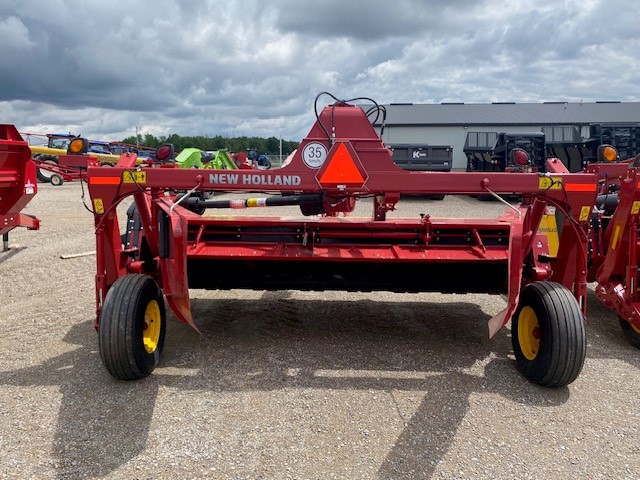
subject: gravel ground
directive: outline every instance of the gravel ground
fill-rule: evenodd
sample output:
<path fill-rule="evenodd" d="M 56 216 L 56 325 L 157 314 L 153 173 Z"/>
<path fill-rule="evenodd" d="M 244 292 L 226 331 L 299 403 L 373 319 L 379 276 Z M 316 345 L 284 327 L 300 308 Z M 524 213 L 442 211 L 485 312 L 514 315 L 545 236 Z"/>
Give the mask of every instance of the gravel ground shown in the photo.
<path fill-rule="evenodd" d="M 94 256 L 62 260 L 59 255 L 94 250 L 92 216 L 83 209 L 78 182 L 56 187 L 44 184 L 26 211 L 42 218 L 41 231 L 14 230 L 10 235 L 11 250 L 0 256 L 0 478 L 112 478 L 116 479 L 207 478 L 219 479 L 524 478 L 640 478 L 640 402 L 638 391 L 640 352 L 626 343 L 614 314 L 603 307 L 591 292 L 589 297 L 588 354 L 581 376 L 567 388 L 549 390 L 530 383 L 516 371 L 508 327 L 489 341 L 485 322 L 505 306 L 502 298 L 482 295 L 309 293 L 297 292 L 192 291 L 194 316 L 203 334 L 199 335 L 170 316 L 165 352 L 153 376 L 137 382 L 120 382 L 111 378 L 100 364 L 94 328 Z M 394 215 L 493 216 L 503 207 L 465 197 L 449 197 L 440 202 L 415 198 L 403 199 Z M 362 214 L 370 214 L 370 206 L 363 205 Z"/>

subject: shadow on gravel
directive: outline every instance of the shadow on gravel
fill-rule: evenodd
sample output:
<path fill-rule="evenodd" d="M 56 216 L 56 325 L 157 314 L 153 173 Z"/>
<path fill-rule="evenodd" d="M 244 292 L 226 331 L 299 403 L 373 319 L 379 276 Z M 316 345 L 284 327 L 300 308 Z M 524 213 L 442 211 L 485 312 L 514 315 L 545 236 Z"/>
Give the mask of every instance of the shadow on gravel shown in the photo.
<path fill-rule="evenodd" d="M 469 409 L 469 397 L 475 392 L 497 393 L 514 402 L 529 405 L 550 406 L 566 403 L 570 389 L 548 390 L 530 383 L 519 374 L 510 358 L 511 342 L 508 329 L 502 329 L 493 340 L 488 340 L 486 322 L 489 317 L 478 305 L 463 302 L 447 303 L 293 300 L 284 292 L 268 292 L 259 300 L 228 299 L 192 301 L 193 312 L 203 335 L 199 335 L 170 316 L 165 349 L 159 368 L 149 378 L 135 382 L 115 382 L 102 367 L 97 350 L 97 339 L 91 320 L 71 328 L 64 340 L 76 349 L 33 367 L 0 373 L 0 384 L 26 386 L 59 386 L 62 397 L 52 454 L 59 478 L 104 477 L 143 452 L 147 443 L 159 387 L 188 391 L 241 392 L 304 388 L 422 392 L 423 400 L 382 462 L 379 472 L 381 478 L 429 478 L 445 455 Z M 597 355 L 613 356 L 624 341 L 620 333 L 610 334 L 608 323 L 594 344 Z M 590 298 L 591 308 L 597 302 Z"/>
<path fill-rule="evenodd" d="M 12 371 L 0 372 L 0 384 L 23 386 L 58 386 L 62 397 L 51 455 L 59 478 L 70 479 L 101 477 L 106 475 L 140 453 L 146 444 L 160 379 L 152 376 L 138 382 L 118 382 L 111 377 L 102 366 L 97 349 L 97 338 L 92 320 L 73 326 L 63 340 L 70 345 L 80 347 L 36 366 Z"/>
<path fill-rule="evenodd" d="M 587 301 L 587 324 L 586 328 L 588 345 L 587 353 L 588 357 L 595 358 L 614 359 L 622 361 L 640 369 L 640 350 L 631 345 L 625 337 L 620 326 L 617 314 L 612 310 L 606 307 L 596 296 L 594 291 L 589 287 Z"/>
<path fill-rule="evenodd" d="M 218 391 L 275 390 L 286 388 L 304 388 L 425 392 L 423 400 L 384 460 L 378 473 L 381 478 L 429 478 L 449 448 L 460 424 L 469 409 L 469 396 L 476 391 L 498 393 L 516 402 L 531 405 L 551 406 L 562 404 L 568 399 L 569 389 L 548 390 L 530 383 L 517 372 L 514 361 L 507 358 L 512 348 L 508 330 L 504 329 L 492 340 L 488 340 L 486 323 L 489 318 L 478 305 L 466 303 L 418 303 L 377 302 L 369 300 L 347 302 L 291 300 L 286 292 L 268 292 L 258 301 L 234 300 L 193 300 L 193 310 L 202 331 L 202 338 L 187 329 L 173 328 L 168 332 L 168 346 L 162 366 L 195 369 L 199 372 L 196 376 L 172 376 L 161 383 L 179 390 L 202 389 Z"/>
<path fill-rule="evenodd" d="M 16 247 L 12 247 L 7 251 L 1 251 L 1 243 L 0 246 L 0 265 L 23 250 L 27 248 L 23 246 Z"/>

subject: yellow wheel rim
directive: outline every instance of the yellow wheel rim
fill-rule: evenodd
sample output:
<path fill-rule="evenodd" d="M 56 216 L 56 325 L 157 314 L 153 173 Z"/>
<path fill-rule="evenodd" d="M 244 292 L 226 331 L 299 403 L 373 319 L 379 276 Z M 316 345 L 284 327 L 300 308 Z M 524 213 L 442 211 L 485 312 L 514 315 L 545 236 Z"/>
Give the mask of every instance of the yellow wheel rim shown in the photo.
<path fill-rule="evenodd" d="M 640 334 L 640 329 L 634 325 L 635 324 L 630 323 L 631 328 L 638 334 Z"/>
<path fill-rule="evenodd" d="M 149 353 L 153 353 L 157 349 L 161 330 L 161 317 L 159 305 L 156 300 L 151 300 L 148 304 L 144 313 L 143 334 L 143 342 L 145 350 Z"/>
<path fill-rule="evenodd" d="M 518 330 L 517 332 L 520 348 L 524 356 L 529 360 L 534 360 L 538 354 L 540 342 L 540 336 L 539 323 L 536 314 L 532 308 L 527 306 L 522 309 L 518 318 Z"/>

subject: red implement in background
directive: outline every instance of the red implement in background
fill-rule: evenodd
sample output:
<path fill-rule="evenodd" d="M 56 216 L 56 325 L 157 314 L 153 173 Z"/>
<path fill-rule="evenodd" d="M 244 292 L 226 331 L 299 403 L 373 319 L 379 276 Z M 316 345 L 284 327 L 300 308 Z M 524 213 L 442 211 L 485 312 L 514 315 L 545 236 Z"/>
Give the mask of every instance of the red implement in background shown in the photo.
<path fill-rule="evenodd" d="M 0 128 L 0 233 L 3 238 L 3 251 L 8 250 L 8 232 L 14 228 L 20 226 L 35 230 L 39 228 L 39 219 L 21 212 L 37 192 L 36 166 L 31 159 L 31 154 L 28 144 L 22 138 L 14 126 L 3 124 Z"/>
<path fill-rule="evenodd" d="M 194 327 L 188 288 L 282 290 L 324 290 L 506 294 L 507 306 L 489 321 L 490 336 L 513 318 L 514 348 L 519 369 L 527 377 L 545 386 L 562 386 L 574 380 L 582 368 L 586 346 L 583 323 L 586 305 L 587 228 L 597 191 L 597 175 L 591 174 L 424 172 L 406 171 L 396 166 L 363 108 L 340 101 L 325 108 L 287 166 L 266 171 L 212 171 L 175 168 L 169 163 L 135 167 L 135 158 L 122 157 L 114 169 L 88 168 L 89 186 L 95 212 L 97 261 L 96 290 L 99 349 L 106 368 L 115 378 L 130 379 L 146 376 L 155 368 L 164 342 L 165 320 L 163 296 L 178 319 Z M 474 194 L 519 195 L 523 200 L 497 219 L 461 219 L 433 218 L 426 213 L 418 217 L 387 219 L 387 213 L 395 209 L 402 193 L 431 195 Z M 299 205 L 302 215 L 298 217 L 243 216 L 239 215 L 205 216 L 206 209 L 234 209 L 275 205 Z M 560 234 L 557 254 L 550 254 L 546 235 L 537 228 L 550 207 L 557 213 Z M 204 191 L 267 192 L 273 196 L 235 200 L 205 199 Z M 131 195 L 135 201 L 123 236 L 116 215 L 116 205 Z M 349 217 L 358 199 L 371 198 L 371 218 Z"/>
<path fill-rule="evenodd" d="M 53 162 L 49 160 L 42 161 L 37 158 L 32 159 L 36 166 L 41 172 L 45 171 L 49 182 L 55 186 L 59 186 L 66 182 L 77 180 L 86 180 L 86 171 L 88 167 L 100 167 L 101 163 L 98 158 L 87 155 L 68 155 L 59 155 L 57 162 Z"/>

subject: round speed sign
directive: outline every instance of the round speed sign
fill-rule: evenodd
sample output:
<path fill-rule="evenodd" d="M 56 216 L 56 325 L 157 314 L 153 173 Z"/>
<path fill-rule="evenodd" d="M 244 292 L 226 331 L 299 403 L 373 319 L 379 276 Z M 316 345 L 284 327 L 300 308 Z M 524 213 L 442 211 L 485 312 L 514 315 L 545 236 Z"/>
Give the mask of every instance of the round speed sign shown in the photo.
<path fill-rule="evenodd" d="M 311 168 L 316 169 L 320 168 L 326 159 L 328 151 L 324 144 L 316 142 L 309 142 L 304 148 L 302 152 L 302 157 L 304 162 L 307 166 Z"/>

